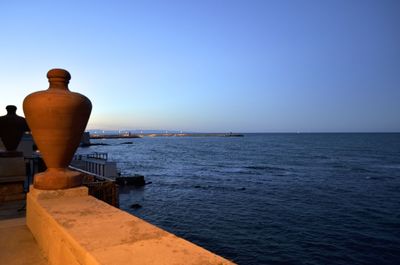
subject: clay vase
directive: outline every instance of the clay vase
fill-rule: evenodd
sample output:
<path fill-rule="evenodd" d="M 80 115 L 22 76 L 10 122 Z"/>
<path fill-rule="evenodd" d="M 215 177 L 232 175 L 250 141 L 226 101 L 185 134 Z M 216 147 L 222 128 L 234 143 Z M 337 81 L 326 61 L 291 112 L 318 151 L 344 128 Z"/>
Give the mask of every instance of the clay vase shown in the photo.
<path fill-rule="evenodd" d="M 92 104 L 88 98 L 80 94 L 69 91 L 68 84 L 71 77 L 68 71 L 61 69 L 52 69 L 46 74 L 50 84 L 47 90 L 35 92 L 29 95 L 24 99 L 23 106 L 25 116 L 35 142 L 41 153 L 47 167 L 46 171 L 41 173 L 35 174 L 34 181 L 34 187 L 38 189 L 50 190 L 71 188 L 81 185 L 83 176 L 80 172 L 70 170 L 68 167 L 75 152 L 79 144 L 83 133 L 86 127 L 92 108 Z"/>
<path fill-rule="evenodd" d="M 6 107 L 7 115 L 0 117 L 0 136 L 3 143 L 7 151 L 6 152 L 2 152 L 2 156 L 21 156 L 22 154 L 21 152 L 17 152 L 16 150 L 24 133 L 29 130 L 28 126 L 24 118 L 17 115 L 16 113 L 17 107 L 13 105 L 9 105 Z"/>

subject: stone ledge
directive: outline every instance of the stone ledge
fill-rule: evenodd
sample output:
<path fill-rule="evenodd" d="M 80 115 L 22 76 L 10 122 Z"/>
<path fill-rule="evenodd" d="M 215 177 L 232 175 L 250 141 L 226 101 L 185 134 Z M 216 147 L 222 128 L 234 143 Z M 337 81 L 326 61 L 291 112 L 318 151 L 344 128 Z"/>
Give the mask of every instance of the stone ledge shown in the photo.
<path fill-rule="evenodd" d="M 142 265 L 151 264 L 190 264 L 197 265 L 229 264 L 233 263 L 202 248 L 163 230 L 140 219 L 87 195 L 87 188 L 83 187 L 65 190 L 51 191 L 36 190 L 32 187 L 27 198 L 27 224 L 29 228 L 52 265 L 95 265 L 99 264 L 106 265 L 138 264 Z"/>

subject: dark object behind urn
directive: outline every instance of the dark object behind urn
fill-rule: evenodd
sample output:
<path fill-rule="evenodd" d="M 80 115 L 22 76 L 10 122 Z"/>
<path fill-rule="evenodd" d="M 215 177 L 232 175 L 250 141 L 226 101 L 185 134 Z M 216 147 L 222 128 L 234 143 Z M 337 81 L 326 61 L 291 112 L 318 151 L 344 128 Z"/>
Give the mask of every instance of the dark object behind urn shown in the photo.
<path fill-rule="evenodd" d="M 6 108 L 7 112 L 7 115 L 1 116 L 0 119 L 0 137 L 7 151 L 12 152 L 16 150 L 24 133 L 25 132 L 30 130 L 25 120 L 25 118 L 21 117 L 16 114 L 17 107 L 9 104 Z"/>

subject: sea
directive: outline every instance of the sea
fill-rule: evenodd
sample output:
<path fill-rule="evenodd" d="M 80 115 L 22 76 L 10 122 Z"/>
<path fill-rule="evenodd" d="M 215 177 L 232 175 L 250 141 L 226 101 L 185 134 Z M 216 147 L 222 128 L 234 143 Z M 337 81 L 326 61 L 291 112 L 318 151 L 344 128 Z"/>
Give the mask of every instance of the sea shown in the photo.
<path fill-rule="evenodd" d="M 246 134 L 242 137 L 148 137 L 133 139 L 92 140 L 92 142 L 108 144 L 78 149 L 80 153 L 107 152 L 110 160 L 116 161 L 122 175 L 142 174 L 149 183 L 142 188 L 120 187 L 120 208 L 151 223 L 201 246 L 236 263 L 252 265 L 267 264 L 400 264 L 400 133 L 306 133 L 280 134 L 269 133 L 265 134 Z"/>

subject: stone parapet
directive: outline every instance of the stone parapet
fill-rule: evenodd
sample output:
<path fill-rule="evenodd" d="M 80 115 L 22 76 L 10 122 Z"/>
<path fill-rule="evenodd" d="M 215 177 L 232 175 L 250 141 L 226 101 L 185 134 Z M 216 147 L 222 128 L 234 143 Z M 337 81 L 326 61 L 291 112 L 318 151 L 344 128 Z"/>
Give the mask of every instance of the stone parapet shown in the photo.
<path fill-rule="evenodd" d="M 24 181 L 26 177 L 26 175 L 24 157 L 20 156 L 18 157 L 0 157 L 0 182 L 5 182 L 6 178 L 12 180 L 10 181 L 14 181 L 13 178 L 17 181 Z"/>
<path fill-rule="evenodd" d="M 64 190 L 46 191 L 34 189 L 32 186 L 27 197 L 27 225 L 47 258 L 50 265 L 115 265 L 138 264 L 142 265 L 151 264 L 220 265 L 233 263 L 196 245 L 163 230 L 136 217 L 111 206 L 88 195 L 86 186 Z"/>

